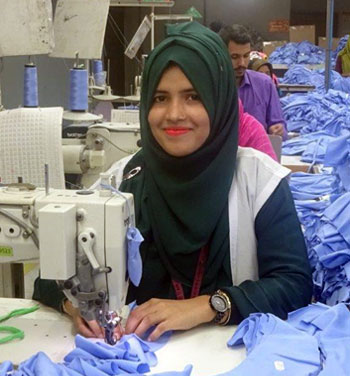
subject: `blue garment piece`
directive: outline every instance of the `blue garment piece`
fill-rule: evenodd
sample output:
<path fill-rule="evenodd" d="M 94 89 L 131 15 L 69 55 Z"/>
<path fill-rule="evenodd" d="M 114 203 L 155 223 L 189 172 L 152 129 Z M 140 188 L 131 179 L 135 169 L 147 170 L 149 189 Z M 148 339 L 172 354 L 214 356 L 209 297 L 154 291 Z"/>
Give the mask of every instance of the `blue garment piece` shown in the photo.
<path fill-rule="evenodd" d="M 219 375 L 221 376 L 255 375 L 258 371 L 258 375 L 303 375 L 320 376 L 349 375 L 350 341 L 350 313 L 345 304 L 339 304 L 332 308 L 320 303 L 315 303 L 288 314 L 288 321 L 283 321 L 270 314 L 252 314 L 240 324 L 235 333 L 229 342 L 229 346 L 245 344 L 248 354 L 247 358 L 238 366 L 230 371 Z"/>
<path fill-rule="evenodd" d="M 300 136 L 300 137 L 293 138 L 284 142 L 282 148 L 282 155 L 302 155 L 301 160 L 305 162 L 312 163 L 322 163 L 324 159 L 328 145 L 335 137 L 323 131 L 319 131 Z"/>
<path fill-rule="evenodd" d="M 293 198 L 296 200 L 309 200 L 321 198 L 324 196 L 337 194 L 341 192 L 341 188 L 339 185 L 339 179 L 336 175 L 324 173 L 325 174 L 315 174 L 300 172 L 291 174 L 289 182 L 290 188 L 292 192 Z"/>
<path fill-rule="evenodd" d="M 325 210 L 324 215 L 325 219 L 327 219 L 335 226 L 337 230 L 342 236 L 346 242 L 350 245 L 350 228 L 349 224 L 350 202 L 350 193 L 346 193 L 340 197 L 329 207 Z"/>
<path fill-rule="evenodd" d="M 139 248 L 141 243 L 144 239 L 138 229 L 134 227 L 129 227 L 127 231 L 127 235 L 128 251 L 127 261 L 129 277 L 131 281 L 135 286 L 139 286 L 141 280 L 142 274 L 142 261 Z"/>
<path fill-rule="evenodd" d="M 0 363 L 0 376 L 6 376 L 8 372 L 14 371 L 13 370 L 13 366 L 12 362 L 8 361 L 3 361 L 5 362 Z"/>
<path fill-rule="evenodd" d="M 116 348 L 116 346 L 111 346 L 107 347 L 103 346 L 103 347 L 99 345 L 99 342 L 95 343 L 94 343 L 90 341 L 86 338 L 80 335 L 75 336 L 75 341 L 76 349 L 82 350 L 96 358 L 96 357 L 102 359 L 110 359 L 117 358 L 117 355 L 114 350 L 114 347 Z M 121 353 L 124 355 L 124 352 Z M 118 355 L 120 354 L 119 352 Z"/>
<path fill-rule="evenodd" d="M 318 348 L 318 344 L 316 339 L 294 328 L 284 321 L 270 314 L 251 314 L 248 318 L 243 321 L 238 327 L 235 333 L 228 343 L 229 347 L 240 345 L 244 343 L 247 349 L 247 358 L 239 365 L 231 371 L 220 375 L 234 376 L 243 375 L 254 375 L 259 369 L 259 376 L 270 375 L 302 375 L 317 374 L 321 367 Z"/>
<path fill-rule="evenodd" d="M 78 335 L 76 337 L 76 348 L 65 356 L 65 364 L 56 364 L 49 359 L 46 354 L 40 352 L 20 364 L 18 370 L 13 372 L 13 376 L 77 376 L 81 375 L 92 376 L 100 376 L 126 374 L 133 375 L 141 375 L 150 371 L 150 366 L 154 366 L 158 363 L 154 352 L 166 344 L 170 337 L 171 332 L 166 332 L 157 342 L 148 342 L 140 339 L 134 334 L 122 336 L 124 338 L 114 346 L 109 345 L 102 342 L 95 342 Z M 192 366 L 187 366 L 183 371 L 177 372 L 167 372 L 158 375 L 190 376 Z M 0 365 L 0 376 L 5 376 L 8 371 L 12 371 L 13 367 L 12 362 L 5 362 Z"/>
<path fill-rule="evenodd" d="M 46 375 L 55 376 L 61 376 L 61 372 L 58 366 L 50 360 L 46 354 L 42 352 L 40 352 L 20 364 L 18 368 L 19 375 L 24 375 L 33 376 L 31 375 L 40 376 L 48 376 Z M 17 371 L 15 374 L 16 375 Z"/>
<path fill-rule="evenodd" d="M 89 376 L 106 376 L 106 373 L 93 366 L 86 361 L 80 358 L 75 358 L 73 361 L 68 364 L 66 368 L 70 369 L 76 372 L 80 375 Z"/>
<path fill-rule="evenodd" d="M 337 174 L 342 182 L 344 188 L 348 191 L 350 191 L 350 133 L 346 133 L 346 134 L 340 137 L 329 143 L 325 156 L 324 163 L 325 166 L 330 166 L 334 167 Z"/>
<path fill-rule="evenodd" d="M 76 348 L 67 355 L 64 360 L 69 364 L 77 359 L 81 359 L 93 366 L 101 370 L 106 369 L 116 368 L 120 369 L 121 373 L 126 372 L 141 373 L 148 372 L 150 368 L 157 364 L 157 358 L 154 352 L 165 345 L 170 338 L 171 332 L 165 332 L 158 340 L 154 342 L 145 341 L 134 334 L 124 335 L 116 345 L 112 346 L 100 341 L 94 342 L 79 335 L 76 336 Z M 107 365 L 103 364 L 107 361 Z"/>
<path fill-rule="evenodd" d="M 322 370 L 319 375 L 325 376 L 328 375 L 349 375 L 349 365 L 350 349 L 349 345 L 350 341 L 350 313 L 345 304 L 339 304 L 331 308 L 320 304 L 305 307 L 288 315 L 288 323 L 300 330 L 308 333 L 317 339 L 321 352 L 321 356 L 323 365 Z"/>

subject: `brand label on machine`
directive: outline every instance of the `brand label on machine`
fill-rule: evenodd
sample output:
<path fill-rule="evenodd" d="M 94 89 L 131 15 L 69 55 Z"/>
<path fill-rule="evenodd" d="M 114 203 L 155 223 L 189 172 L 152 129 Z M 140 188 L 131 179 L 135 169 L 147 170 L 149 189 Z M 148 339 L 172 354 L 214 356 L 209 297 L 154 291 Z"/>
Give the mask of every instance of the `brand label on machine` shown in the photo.
<path fill-rule="evenodd" d="M 0 257 L 9 257 L 13 256 L 13 249 L 12 247 L 4 246 L 0 246 Z"/>

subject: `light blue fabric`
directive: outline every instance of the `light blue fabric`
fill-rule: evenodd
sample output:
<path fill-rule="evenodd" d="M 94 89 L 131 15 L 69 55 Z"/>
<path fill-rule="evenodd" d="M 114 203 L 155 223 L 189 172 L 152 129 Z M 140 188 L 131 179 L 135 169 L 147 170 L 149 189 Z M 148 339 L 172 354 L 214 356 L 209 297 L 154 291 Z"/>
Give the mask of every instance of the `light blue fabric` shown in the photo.
<path fill-rule="evenodd" d="M 13 371 L 13 366 L 12 362 L 8 361 L 7 361 L 0 363 L 0 376 L 5 375 L 6 375 L 8 371 L 9 372 Z"/>
<path fill-rule="evenodd" d="M 307 200 L 320 199 L 324 196 L 338 194 L 342 192 L 342 187 L 341 187 L 339 178 L 336 175 L 328 173 L 318 174 L 314 174 L 301 172 L 297 172 L 290 175 L 289 183 L 294 200 Z"/>
<path fill-rule="evenodd" d="M 93 366 L 86 361 L 80 358 L 75 358 L 73 361 L 68 364 L 67 368 L 68 368 L 76 372 L 80 375 L 89 376 L 106 376 L 106 373 Z"/>
<path fill-rule="evenodd" d="M 144 239 L 138 229 L 134 227 L 129 227 L 127 231 L 128 254 L 127 261 L 128 271 L 130 280 L 135 286 L 139 286 L 141 280 L 142 274 L 142 261 L 139 248 Z"/>
<path fill-rule="evenodd" d="M 317 374 L 321 366 L 317 340 L 314 338 L 294 328 L 284 321 L 270 314 L 252 314 L 240 324 L 232 338 L 228 342 L 228 346 L 232 347 L 244 344 L 247 350 L 247 358 L 239 365 L 231 371 L 224 374 L 228 376 L 251 375 L 259 374 L 259 376 L 270 375 L 304 375 Z"/>
<path fill-rule="evenodd" d="M 296 43 L 288 43 L 283 46 L 277 48 L 273 51 L 269 57 L 269 62 L 276 64 L 285 64 L 289 65 L 296 64 L 320 64 L 325 62 L 325 50 L 307 41 Z"/>
<path fill-rule="evenodd" d="M 299 137 L 292 138 L 284 142 L 282 148 L 282 155 L 301 155 L 301 160 L 305 162 L 312 163 L 322 163 L 324 160 L 327 148 L 330 142 L 336 138 L 324 131 L 312 132 L 314 133 L 305 134 Z"/>
<path fill-rule="evenodd" d="M 329 143 L 325 156 L 324 161 L 324 166 L 330 166 L 334 167 L 337 174 L 342 182 L 344 188 L 348 191 L 350 191 L 350 133 L 347 133 L 343 136 L 339 137 L 333 141 Z"/>
<path fill-rule="evenodd" d="M 309 244 L 309 259 L 312 254 L 312 261 L 315 299 L 330 305 L 334 305 L 341 302 L 350 302 L 350 226 L 349 228 L 350 193 L 345 193 L 333 202 L 325 209 L 313 238 Z"/>
<path fill-rule="evenodd" d="M 247 358 L 234 369 L 220 375 L 230 376 L 263 375 L 290 375 L 297 376 L 301 375 L 322 376 L 349 375 L 350 365 L 350 313 L 345 304 L 339 304 L 334 307 L 329 307 L 320 303 L 315 303 L 288 314 L 288 321 L 283 321 L 270 314 L 252 314 L 239 325 L 234 335 L 228 342 L 229 347 L 245 344 L 247 351 Z"/>
<path fill-rule="evenodd" d="M 23 362 L 19 365 L 18 370 L 20 375 L 24 375 L 33 376 L 31 375 L 40 376 L 48 376 L 46 375 L 55 376 L 59 376 L 62 374 L 56 364 L 51 361 L 45 353 L 40 352 Z"/>
<path fill-rule="evenodd" d="M 281 83 L 286 84 L 310 85 L 315 86 L 316 90 L 321 92 L 325 92 L 325 69 L 316 70 L 312 70 L 302 65 L 294 65 L 286 72 L 284 76 L 280 81 Z M 336 90 L 342 91 L 346 93 L 350 93 L 350 78 L 344 77 L 336 71 L 332 70 L 330 78 L 330 88 Z"/>
<path fill-rule="evenodd" d="M 287 127 L 288 131 L 297 131 L 302 134 L 306 134 L 319 131 L 323 131 L 328 134 L 338 137 L 342 135 L 344 131 L 350 132 L 350 94 L 330 89 L 327 93 L 315 92 L 311 92 L 307 94 L 292 94 L 281 99 L 282 110 L 287 123 Z"/>
<path fill-rule="evenodd" d="M 297 329 L 308 333 L 316 338 L 321 352 L 322 370 L 319 374 L 320 376 L 337 375 L 349 375 L 350 367 L 349 361 L 350 357 L 350 313 L 345 304 L 339 304 L 331 308 L 327 306 L 318 303 L 301 309 L 289 314 L 288 323 Z"/>
<path fill-rule="evenodd" d="M 100 376 L 126 374 L 133 375 L 141 375 L 150 371 L 150 367 L 157 365 L 157 358 L 154 352 L 166 344 L 170 337 L 171 332 L 167 332 L 161 336 L 159 340 L 155 342 L 149 342 L 141 339 L 134 334 L 124 335 L 116 345 L 112 346 L 100 341 L 96 342 L 77 335 L 75 340 L 76 344 L 76 348 L 65 356 L 63 364 L 57 364 L 51 361 L 44 352 L 40 352 L 20 364 L 18 370 L 13 372 L 13 376 L 77 376 L 81 375 L 92 376 Z M 188 366 L 181 372 L 173 371 L 158 375 L 190 376 L 192 366 Z M 0 367 L 0 376 L 6 376 L 6 372 L 10 371 L 14 368 L 11 362 L 4 362 Z"/>

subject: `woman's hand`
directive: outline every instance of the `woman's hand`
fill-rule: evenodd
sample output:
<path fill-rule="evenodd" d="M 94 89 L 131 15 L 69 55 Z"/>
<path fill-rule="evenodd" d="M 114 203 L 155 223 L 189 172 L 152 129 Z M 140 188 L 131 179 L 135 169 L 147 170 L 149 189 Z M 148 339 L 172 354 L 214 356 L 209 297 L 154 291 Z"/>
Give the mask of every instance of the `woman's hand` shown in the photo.
<path fill-rule="evenodd" d="M 151 326 L 156 326 L 147 340 L 153 341 L 157 340 L 164 332 L 171 330 L 186 330 L 194 327 L 202 323 L 209 322 L 214 319 L 216 313 L 211 308 L 209 304 L 209 295 L 204 295 L 195 298 L 183 300 L 174 300 L 152 299 L 134 309 L 131 313 L 127 321 L 125 329 L 125 334 L 134 333 L 141 337 Z"/>
<path fill-rule="evenodd" d="M 77 329 L 78 333 L 86 337 L 100 338 L 104 338 L 104 334 L 103 330 L 99 325 L 96 320 L 88 321 L 84 320 L 80 315 L 79 310 L 73 306 L 69 300 L 66 300 L 63 304 L 63 311 L 72 317 L 73 322 L 76 329 Z"/>

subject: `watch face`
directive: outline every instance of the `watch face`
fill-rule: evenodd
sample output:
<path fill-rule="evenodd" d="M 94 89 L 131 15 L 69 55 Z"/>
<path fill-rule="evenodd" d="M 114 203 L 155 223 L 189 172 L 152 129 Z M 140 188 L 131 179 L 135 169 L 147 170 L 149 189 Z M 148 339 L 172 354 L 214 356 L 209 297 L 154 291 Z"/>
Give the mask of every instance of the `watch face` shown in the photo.
<path fill-rule="evenodd" d="M 226 312 L 227 308 L 228 308 L 225 300 L 223 297 L 217 294 L 211 297 L 211 303 L 214 309 L 218 312 Z"/>

